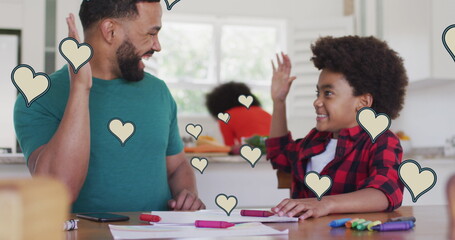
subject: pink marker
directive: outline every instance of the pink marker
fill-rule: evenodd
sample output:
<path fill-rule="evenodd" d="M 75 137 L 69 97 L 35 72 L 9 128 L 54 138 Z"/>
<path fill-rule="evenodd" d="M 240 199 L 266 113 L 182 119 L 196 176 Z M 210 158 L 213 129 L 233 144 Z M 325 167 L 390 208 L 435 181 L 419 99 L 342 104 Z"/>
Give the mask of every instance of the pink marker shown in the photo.
<path fill-rule="evenodd" d="M 241 213 L 241 216 L 261 217 L 269 217 L 275 215 L 275 214 L 268 211 L 252 210 L 241 210 L 240 215 Z"/>
<path fill-rule="evenodd" d="M 234 224 L 229 222 L 223 221 L 212 221 L 196 220 L 195 222 L 195 226 L 199 228 L 228 228 L 236 225 Z"/>

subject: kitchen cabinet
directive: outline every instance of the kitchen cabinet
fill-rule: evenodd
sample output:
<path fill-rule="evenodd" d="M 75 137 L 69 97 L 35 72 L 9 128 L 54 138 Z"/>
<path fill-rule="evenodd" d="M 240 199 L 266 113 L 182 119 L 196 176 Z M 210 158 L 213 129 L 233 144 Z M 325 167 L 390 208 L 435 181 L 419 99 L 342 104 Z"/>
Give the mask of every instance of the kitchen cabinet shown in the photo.
<path fill-rule="evenodd" d="M 399 1 L 381 1 L 382 5 L 379 5 L 377 10 L 382 11 L 377 20 L 380 27 L 377 33 L 378 36 L 388 42 L 388 44 L 402 56 L 411 82 L 426 80 L 438 83 L 434 80 L 455 80 L 455 72 L 454 61 L 443 45 L 442 40 L 442 34 L 445 28 L 452 24 L 455 24 L 455 16 L 452 9 L 455 9 L 455 1 L 447 0 L 430 1 L 430 0 L 419 1 L 407 0 L 401 0 Z"/>

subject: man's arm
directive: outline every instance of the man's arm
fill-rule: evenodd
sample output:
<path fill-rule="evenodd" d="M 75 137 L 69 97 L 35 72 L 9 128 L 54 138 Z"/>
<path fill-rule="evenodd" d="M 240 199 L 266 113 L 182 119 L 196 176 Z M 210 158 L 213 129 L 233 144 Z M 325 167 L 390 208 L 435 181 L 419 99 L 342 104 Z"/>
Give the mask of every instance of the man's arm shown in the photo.
<path fill-rule="evenodd" d="M 186 158 L 186 157 L 183 151 L 175 155 L 169 156 L 166 157 L 167 166 L 167 170 L 168 180 L 171 191 L 173 198 L 169 202 L 169 208 L 176 210 L 194 210 L 205 209 L 205 205 L 203 203 L 198 197 L 195 177 L 194 172 Z"/>
<path fill-rule="evenodd" d="M 70 191 L 72 201 L 75 201 L 84 182 L 87 173 L 90 153 L 90 132 L 89 109 L 89 96 L 92 83 L 92 77 L 90 65 L 87 63 L 75 75 L 70 66 L 69 68 L 71 79 L 69 96 L 63 117 L 57 130 L 48 143 L 37 148 L 30 156 L 28 160 L 28 165 L 32 175 L 47 175 L 58 179 L 64 183 Z M 79 40 L 78 34 L 75 25 L 74 16 L 71 14 L 67 19 L 69 31 L 69 36 Z"/>

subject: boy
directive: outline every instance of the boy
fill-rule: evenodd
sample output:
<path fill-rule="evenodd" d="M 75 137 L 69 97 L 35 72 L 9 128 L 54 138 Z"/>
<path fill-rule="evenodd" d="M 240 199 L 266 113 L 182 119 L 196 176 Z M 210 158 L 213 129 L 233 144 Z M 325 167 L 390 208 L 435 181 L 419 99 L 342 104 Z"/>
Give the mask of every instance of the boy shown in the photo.
<path fill-rule="evenodd" d="M 266 141 L 267 151 L 267 158 L 271 160 L 273 168 L 292 173 L 291 199 L 285 199 L 271 210 L 281 216 L 300 216 L 300 219 L 323 216 L 334 213 L 351 213 L 355 212 L 392 211 L 401 205 L 403 194 L 403 186 L 398 176 L 398 168 L 402 159 L 402 150 L 398 137 L 388 130 L 384 132 L 373 144 L 368 134 L 358 124 L 356 118 L 358 111 L 364 107 L 370 107 L 378 113 L 385 113 L 392 119 L 397 118 L 403 106 L 406 86 L 408 82 L 402 59 L 383 42 L 373 37 L 348 36 L 339 38 L 325 37 L 320 39 L 311 47 L 314 55 L 311 59 L 319 70 L 322 70 L 316 87 L 317 97 L 314 103 L 316 115 L 316 126 L 305 138 L 294 141 L 287 129 L 285 100 L 294 78 L 290 76 L 291 64 L 289 57 L 282 53 L 282 62 L 277 55 L 278 69 L 272 62 L 273 72 L 271 93 L 274 105 L 270 138 Z M 330 175 L 333 185 L 319 202 L 312 191 L 304 185 L 304 176 L 310 171 L 315 171 L 322 175 Z"/>

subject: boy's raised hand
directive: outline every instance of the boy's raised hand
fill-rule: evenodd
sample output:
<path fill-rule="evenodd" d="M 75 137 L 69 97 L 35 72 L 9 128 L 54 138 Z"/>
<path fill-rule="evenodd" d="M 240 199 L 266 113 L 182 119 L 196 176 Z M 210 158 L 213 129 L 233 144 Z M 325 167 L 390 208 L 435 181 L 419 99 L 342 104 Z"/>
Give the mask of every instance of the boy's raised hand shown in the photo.
<path fill-rule="evenodd" d="M 273 74 L 271 88 L 271 92 L 272 100 L 275 102 L 279 101 L 280 102 L 284 102 L 288 94 L 292 83 L 296 78 L 295 76 L 290 76 L 292 65 L 291 67 L 291 62 L 287 54 L 281 53 L 282 61 L 277 53 L 276 55 L 278 67 L 277 69 L 272 59 Z"/>
<path fill-rule="evenodd" d="M 89 62 L 87 63 L 81 67 L 77 73 L 75 75 L 69 63 L 68 66 L 70 74 L 71 83 L 72 87 L 81 87 L 81 88 L 89 90 L 91 88 L 92 84 L 92 75 L 90 63 Z M 70 14 L 66 19 L 66 20 L 68 27 L 68 37 L 71 37 L 75 39 L 80 43 L 80 38 L 76 27 L 74 14 L 70 13 Z"/>
<path fill-rule="evenodd" d="M 270 210 L 280 216 L 297 217 L 301 220 L 311 217 L 320 217 L 325 216 L 331 213 L 330 207 L 331 207 L 330 203 L 323 201 L 324 199 L 319 202 L 317 198 L 307 198 L 303 199 L 285 199 L 279 203 L 276 207 L 275 207 Z"/>

